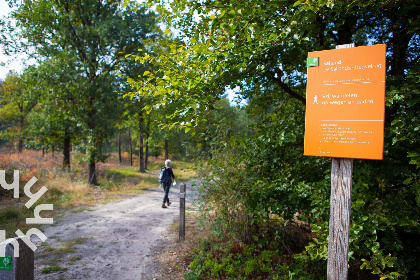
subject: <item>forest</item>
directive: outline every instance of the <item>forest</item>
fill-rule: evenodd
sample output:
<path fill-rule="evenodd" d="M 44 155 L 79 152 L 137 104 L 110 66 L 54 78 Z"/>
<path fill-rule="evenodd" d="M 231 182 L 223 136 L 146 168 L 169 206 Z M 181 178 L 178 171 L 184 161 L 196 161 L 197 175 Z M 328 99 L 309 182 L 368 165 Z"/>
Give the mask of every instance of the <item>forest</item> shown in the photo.
<path fill-rule="evenodd" d="M 358 46 L 386 44 L 385 138 L 383 160 L 354 159 L 349 254 L 349 279 L 418 279 L 420 275 L 420 150 L 420 0 L 374 0 L 363 1 L 323 0 L 318 1 L 272 0 L 148 0 L 144 1 L 124 0 L 45 1 L 7 1 L 13 12 L 0 20 L 0 44 L 5 55 L 25 54 L 37 62 L 20 72 L 12 71 L 0 83 L 0 157 L 34 151 L 40 154 L 62 153 L 62 163 L 54 167 L 57 173 L 73 174 L 90 188 L 100 188 L 109 179 L 97 170 L 98 163 L 104 163 L 113 157 L 143 174 L 149 169 L 151 159 L 157 157 L 194 163 L 201 199 L 199 220 L 213 233 L 198 240 L 185 257 L 189 264 L 184 279 L 326 279 L 331 171 L 331 158 L 304 156 L 307 57 L 308 52 L 333 49 L 338 45 L 354 43 Z M 0 167 L 10 177 L 15 167 L 0 159 Z"/>

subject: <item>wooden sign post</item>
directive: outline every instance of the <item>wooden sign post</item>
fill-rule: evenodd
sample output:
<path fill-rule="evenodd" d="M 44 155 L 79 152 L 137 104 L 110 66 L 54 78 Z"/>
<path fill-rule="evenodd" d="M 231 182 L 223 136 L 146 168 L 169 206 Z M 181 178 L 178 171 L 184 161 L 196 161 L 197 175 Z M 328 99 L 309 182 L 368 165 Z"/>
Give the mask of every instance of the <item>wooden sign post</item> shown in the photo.
<path fill-rule="evenodd" d="M 383 153 L 385 98 L 386 48 L 385 44 L 361 47 L 354 47 L 354 44 L 339 46 L 334 50 L 312 52 L 308 54 L 308 72 L 304 154 L 310 156 L 332 157 L 330 213 L 327 279 L 336 280 L 346 280 L 348 272 L 348 261 L 352 182 L 353 158 L 382 160 Z"/>
<path fill-rule="evenodd" d="M 352 176 L 353 164 L 353 159 L 332 158 L 331 181 L 330 215 L 329 226 L 328 262 L 327 273 L 327 279 L 342 280 L 347 279 L 348 263 L 349 239 L 350 224 L 351 204 Z"/>

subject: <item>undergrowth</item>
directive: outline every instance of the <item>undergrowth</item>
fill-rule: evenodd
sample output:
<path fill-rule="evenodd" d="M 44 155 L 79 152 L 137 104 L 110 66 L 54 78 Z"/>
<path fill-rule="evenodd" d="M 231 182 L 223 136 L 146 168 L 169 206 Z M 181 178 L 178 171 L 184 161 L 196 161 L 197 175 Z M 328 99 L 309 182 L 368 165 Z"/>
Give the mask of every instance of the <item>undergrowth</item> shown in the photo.
<path fill-rule="evenodd" d="M 306 280 L 317 280 L 326 279 L 327 261 L 310 259 L 301 257 L 302 252 L 305 252 L 305 247 L 316 238 L 316 234 L 312 232 L 308 224 L 295 220 L 283 220 L 278 217 L 274 217 L 262 224 L 256 225 L 252 229 L 250 242 L 244 242 L 240 233 L 228 228 L 222 229 L 218 223 L 214 223 L 215 219 L 204 218 L 203 213 L 189 213 L 186 228 L 186 238 L 182 243 L 178 243 L 178 228 L 175 223 L 170 230 L 175 242 L 167 247 L 157 258 L 160 274 L 170 280 L 175 279 L 197 280 L 220 279 L 241 279 Z M 349 274 L 349 279 L 359 280 L 378 279 L 367 271 L 359 270 L 360 263 L 350 263 Z"/>
<path fill-rule="evenodd" d="M 200 279 L 304 279 L 308 280 L 323 279 L 323 275 L 326 267 L 326 263 L 321 261 L 315 261 L 303 264 L 294 260 L 294 254 L 299 253 L 311 238 L 312 234 L 307 229 L 307 225 L 299 223 L 290 223 L 285 226 L 283 221 L 277 220 L 265 225 L 260 225 L 258 231 L 253 232 L 252 237 L 252 241 L 248 243 L 243 242 L 239 236 L 232 232 L 221 231 L 213 228 L 206 237 L 197 239 L 195 245 L 184 257 L 189 262 L 188 266 L 189 270 L 185 275 L 185 279 L 191 280 Z"/>

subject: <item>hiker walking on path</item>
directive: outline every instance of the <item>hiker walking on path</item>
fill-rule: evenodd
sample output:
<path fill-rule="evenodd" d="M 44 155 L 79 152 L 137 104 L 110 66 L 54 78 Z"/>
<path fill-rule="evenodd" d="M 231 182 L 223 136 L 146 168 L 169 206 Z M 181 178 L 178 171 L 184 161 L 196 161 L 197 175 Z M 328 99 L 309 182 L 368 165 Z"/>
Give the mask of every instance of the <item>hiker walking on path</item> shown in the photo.
<path fill-rule="evenodd" d="M 171 160 L 167 159 L 165 162 L 165 166 L 163 167 L 162 168 L 159 174 L 159 183 L 162 184 L 164 192 L 164 196 L 162 204 L 162 208 L 166 208 L 171 204 L 168 197 L 170 188 L 171 187 L 172 179 L 173 178 L 175 184 L 175 177 L 172 168 L 170 167 L 171 163 Z M 167 206 L 164 204 L 167 203 Z"/>

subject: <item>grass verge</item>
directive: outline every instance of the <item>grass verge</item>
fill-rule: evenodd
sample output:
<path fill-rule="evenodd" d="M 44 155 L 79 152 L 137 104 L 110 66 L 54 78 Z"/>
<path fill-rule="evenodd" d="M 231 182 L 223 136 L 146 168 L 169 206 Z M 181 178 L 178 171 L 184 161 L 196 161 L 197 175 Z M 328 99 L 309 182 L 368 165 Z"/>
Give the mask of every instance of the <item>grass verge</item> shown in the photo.
<path fill-rule="evenodd" d="M 67 271 L 68 269 L 64 267 L 62 267 L 55 265 L 56 266 L 51 266 L 43 268 L 41 271 L 43 274 L 48 274 L 54 272 L 63 271 Z"/>

